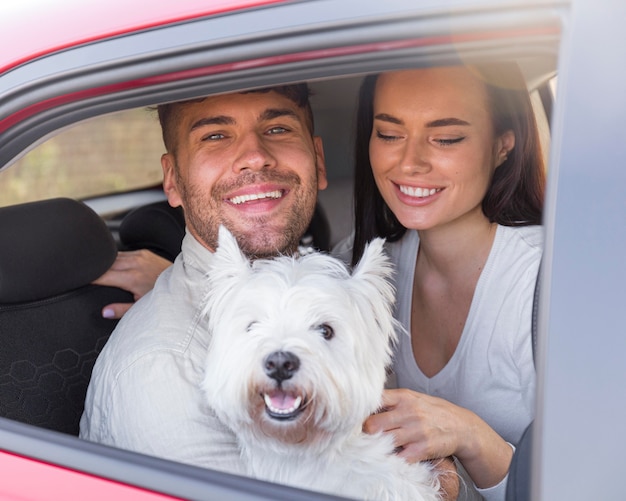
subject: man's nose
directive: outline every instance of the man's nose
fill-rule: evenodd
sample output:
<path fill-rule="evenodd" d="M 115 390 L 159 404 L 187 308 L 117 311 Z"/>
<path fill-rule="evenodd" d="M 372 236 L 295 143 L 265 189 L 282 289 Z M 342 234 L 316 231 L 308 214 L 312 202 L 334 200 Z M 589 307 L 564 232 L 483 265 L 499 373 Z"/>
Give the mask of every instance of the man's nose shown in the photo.
<path fill-rule="evenodd" d="M 276 161 L 265 143 L 263 137 L 255 133 L 249 133 L 240 138 L 235 159 L 233 163 L 233 169 L 237 172 L 244 170 L 260 170 L 275 165 Z"/>

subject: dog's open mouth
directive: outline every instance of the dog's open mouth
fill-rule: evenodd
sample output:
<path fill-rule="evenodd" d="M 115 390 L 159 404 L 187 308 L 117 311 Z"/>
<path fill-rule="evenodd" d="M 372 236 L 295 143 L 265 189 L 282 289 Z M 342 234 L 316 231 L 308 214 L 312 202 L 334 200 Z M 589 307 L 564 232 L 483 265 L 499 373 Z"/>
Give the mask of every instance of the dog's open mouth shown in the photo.
<path fill-rule="evenodd" d="M 293 419 L 304 409 L 304 400 L 303 396 L 287 392 L 279 388 L 277 388 L 268 393 L 264 393 L 263 396 L 267 413 L 272 419 L 285 420 Z"/>

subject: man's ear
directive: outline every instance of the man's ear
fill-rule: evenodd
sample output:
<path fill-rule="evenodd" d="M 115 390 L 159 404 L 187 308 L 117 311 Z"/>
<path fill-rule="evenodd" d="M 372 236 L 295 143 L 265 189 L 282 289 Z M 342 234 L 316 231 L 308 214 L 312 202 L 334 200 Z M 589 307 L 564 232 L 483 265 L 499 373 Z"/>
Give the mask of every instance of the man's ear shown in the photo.
<path fill-rule="evenodd" d="M 163 173 L 163 188 L 169 203 L 173 207 L 177 207 L 182 205 L 182 199 L 177 185 L 176 166 L 176 162 L 174 156 L 169 153 L 164 153 L 161 158 L 161 162 Z"/>
<path fill-rule="evenodd" d="M 316 164 L 318 183 L 318 190 L 324 190 L 328 185 L 326 170 L 325 159 L 322 138 L 318 136 L 313 136 L 314 147 L 316 156 Z"/>

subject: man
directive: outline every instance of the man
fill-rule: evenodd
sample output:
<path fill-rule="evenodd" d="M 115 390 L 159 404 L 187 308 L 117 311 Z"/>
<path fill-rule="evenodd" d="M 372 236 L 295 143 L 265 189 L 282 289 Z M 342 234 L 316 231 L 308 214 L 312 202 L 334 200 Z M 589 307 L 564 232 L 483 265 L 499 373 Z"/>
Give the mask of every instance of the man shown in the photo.
<path fill-rule="evenodd" d="M 201 100 L 165 105 L 159 111 L 167 153 L 162 158 L 165 192 L 171 206 L 183 206 L 187 231 L 180 254 L 175 263 L 160 275 L 153 290 L 141 299 L 123 318 L 96 362 L 81 423 L 81 438 L 177 461 L 236 473 L 242 470 L 234 437 L 205 405 L 199 387 L 206 348 L 207 321 L 201 314 L 202 299 L 206 293 L 205 273 L 217 243 L 217 228 L 223 223 L 235 235 L 244 252 L 254 258 L 294 252 L 313 214 L 318 190 L 326 187 L 327 183 L 321 138 L 313 136 L 313 123 L 306 84 L 252 92 L 213 96 Z"/>

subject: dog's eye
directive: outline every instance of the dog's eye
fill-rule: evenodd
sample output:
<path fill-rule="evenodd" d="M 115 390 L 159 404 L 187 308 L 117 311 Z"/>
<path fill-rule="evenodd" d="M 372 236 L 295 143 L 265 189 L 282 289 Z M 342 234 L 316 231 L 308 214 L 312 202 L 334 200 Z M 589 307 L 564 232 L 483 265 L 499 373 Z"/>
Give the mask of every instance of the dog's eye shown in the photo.
<path fill-rule="evenodd" d="M 333 329 L 330 325 L 326 324 L 322 324 L 317 327 L 317 329 L 325 340 L 329 340 L 333 338 L 335 333 Z"/>
<path fill-rule="evenodd" d="M 250 332 L 253 328 L 258 322 L 254 321 L 249 323 L 246 329 L 246 332 Z"/>

